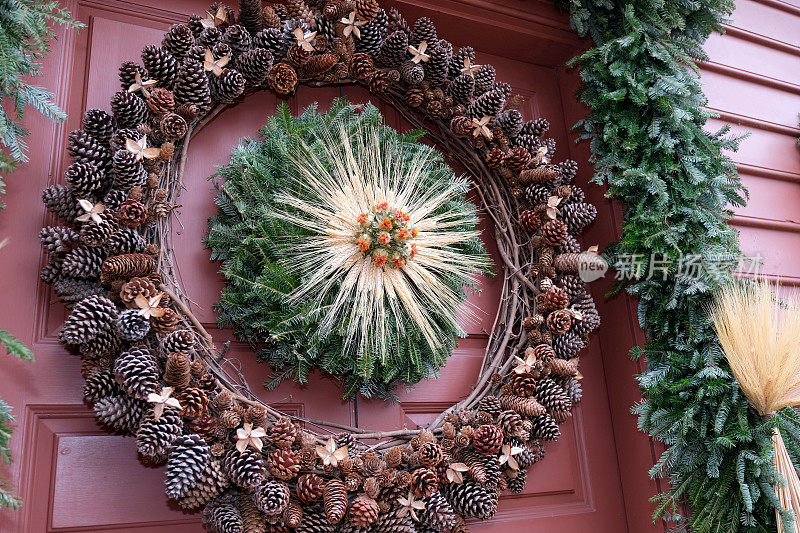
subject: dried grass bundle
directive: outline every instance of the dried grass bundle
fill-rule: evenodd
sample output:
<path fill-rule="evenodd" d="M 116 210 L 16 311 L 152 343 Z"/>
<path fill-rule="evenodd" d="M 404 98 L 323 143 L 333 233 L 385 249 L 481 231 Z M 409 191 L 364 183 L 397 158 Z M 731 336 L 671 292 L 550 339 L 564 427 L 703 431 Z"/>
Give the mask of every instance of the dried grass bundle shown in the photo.
<path fill-rule="evenodd" d="M 778 304 L 777 287 L 764 280 L 753 283 L 732 283 L 722 289 L 711 306 L 711 315 L 721 345 L 734 375 L 748 399 L 762 416 L 769 417 L 782 408 L 800 404 L 800 306 L 794 303 L 784 307 Z M 776 491 L 782 506 L 793 511 L 796 517 L 800 517 L 800 481 L 789 456 L 779 430 L 776 426 L 773 435 L 775 467 L 786 478 L 786 484 L 777 484 Z M 777 516 L 779 530 L 783 531 L 782 517 L 778 511 Z M 790 531 L 799 532 L 797 521 Z"/>

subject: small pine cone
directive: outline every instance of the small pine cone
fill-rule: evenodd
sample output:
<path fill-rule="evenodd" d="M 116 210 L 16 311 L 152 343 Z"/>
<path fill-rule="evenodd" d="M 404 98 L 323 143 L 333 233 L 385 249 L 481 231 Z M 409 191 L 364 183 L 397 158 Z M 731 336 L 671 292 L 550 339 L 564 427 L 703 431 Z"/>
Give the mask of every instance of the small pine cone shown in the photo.
<path fill-rule="evenodd" d="M 202 359 L 198 358 L 192 361 L 190 366 L 190 370 L 191 376 L 199 381 L 206 375 L 208 371 L 208 367 Z"/>
<path fill-rule="evenodd" d="M 212 78 L 212 95 L 214 99 L 222 103 L 232 103 L 244 92 L 245 86 L 245 78 L 241 73 L 234 69 L 225 69 L 220 76 Z"/>
<path fill-rule="evenodd" d="M 550 220 L 541 226 L 541 236 L 543 241 L 546 245 L 555 247 L 560 245 L 567 238 L 567 228 L 563 221 L 557 220 Z"/>
<path fill-rule="evenodd" d="M 424 70 L 422 66 L 410 60 L 406 60 L 399 66 L 400 79 L 409 85 L 414 86 L 418 85 L 424 80 Z"/>
<path fill-rule="evenodd" d="M 427 468 L 417 468 L 412 474 L 410 485 L 412 493 L 418 498 L 428 498 L 435 492 L 438 490 L 438 476 L 435 471 Z"/>
<path fill-rule="evenodd" d="M 242 416 L 234 410 L 224 410 L 220 415 L 220 422 L 226 427 L 230 429 L 237 428 L 241 424 L 242 420 Z"/>
<path fill-rule="evenodd" d="M 511 410 L 505 410 L 498 415 L 497 419 L 497 423 L 506 437 L 513 437 L 519 434 L 522 429 L 523 421 L 519 414 Z"/>
<path fill-rule="evenodd" d="M 416 108 L 421 106 L 425 101 L 424 91 L 420 89 L 416 88 L 411 88 L 406 90 L 405 99 L 406 103 L 410 106 Z"/>
<path fill-rule="evenodd" d="M 547 317 L 547 321 L 546 321 L 548 330 L 554 335 L 560 335 L 567 332 L 571 325 L 572 321 L 570 312 L 563 309 L 562 309 L 551 312 Z"/>
<path fill-rule="evenodd" d="M 145 206 L 139 202 L 134 200 L 126 200 L 121 205 L 117 213 L 117 218 L 120 224 L 130 227 L 139 227 L 144 223 L 147 217 L 147 210 Z"/>
<path fill-rule="evenodd" d="M 354 492 L 358 490 L 363 482 L 363 477 L 359 474 L 355 472 L 351 472 L 344 477 L 344 482 L 347 492 Z"/>
<path fill-rule="evenodd" d="M 288 50 L 286 56 L 287 61 L 293 66 L 297 68 L 303 67 L 306 63 L 307 64 L 311 57 L 311 53 L 303 48 L 297 45 L 292 45 Z"/>
<path fill-rule="evenodd" d="M 164 308 L 164 313 L 160 316 L 151 316 L 150 318 L 151 328 L 158 333 L 168 333 L 176 329 L 180 319 L 180 315 L 171 308 Z"/>
<path fill-rule="evenodd" d="M 138 311 L 134 309 L 129 309 L 120 312 L 117 317 L 115 325 L 115 333 L 122 339 L 129 341 L 135 341 L 143 339 L 146 336 L 150 329 L 149 321 L 140 315 Z"/>
<path fill-rule="evenodd" d="M 188 430 L 198 435 L 209 443 L 213 443 L 217 437 L 218 426 L 216 417 L 207 412 L 201 416 L 201 417 L 189 420 L 186 424 L 187 430 Z"/>
<path fill-rule="evenodd" d="M 296 428 L 289 417 L 280 417 L 275 423 L 270 432 L 271 441 L 277 448 L 290 448 L 296 439 L 297 433 Z"/>
<path fill-rule="evenodd" d="M 272 67 L 274 60 L 272 53 L 267 50 L 263 49 L 254 48 L 243 53 L 236 61 L 236 68 L 244 77 L 248 86 L 253 87 L 261 86 L 265 81 Z"/>
<path fill-rule="evenodd" d="M 232 482 L 241 487 L 246 488 L 254 488 L 258 486 L 263 482 L 266 471 L 265 463 L 260 453 L 255 451 L 250 448 L 246 448 L 243 452 L 239 452 L 236 448 L 232 448 L 225 456 L 224 461 L 224 467 Z"/>
<path fill-rule="evenodd" d="M 476 415 L 476 423 L 481 425 L 486 424 L 492 424 L 494 421 L 494 417 L 490 413 L 479 411 Z"/>
<path fill-rule="evenodd" d="M 472 120 L 468 117 L 464 116 L 456 116 L 451 119 L 450 126 L 451 131 L 458 137 L 462 137 L 461 138 L 469 136 L 473 130 Z"/>
<path fill-rule="evenodd" d="M 434 23 L 428 17 L 422 17 L 415 22 L 413 29 L 410 33 L 409 40 L 409 44 L 417 46 L 424 41 L 430 44 L 438 41 L 437 33 Z"/>
<path fill-rule="evenodd" d="M 90 196 L 107 186 L 104 174 L 98 170 L 95 164 L 75 162 L 70 165 L 65 173 L 65 181 L 71 192 L 75 197 L 82 198 Z"/>
<path fill-rule="evenodd" d="M 374 72 L 374 67 L 372 59 L 366 53 L 357 53 L 352 56 L 349 70 L 351 77 L 357 80 L 365 80 Z"/>
<path fill-rule="evenodd" d="M 157 87 L 151 91 L 147 100 L 147 106 L 154 115 L 161 115 L 173 111 L 175 105 L 173 93 L 168 89 Z"/>
<path fill-rule="evenodd" d="M 111 108 L 117 125 L 122 128 L 134 128 L 145 120 L 147 109 L 143 100 L 131 93 L 121 91 L 116 93 L 111 100 Z"/>
<path fill-rule="evenodd" d="M 94 405 L 95 416 L 101 424 L 111 429 L 126 433 L 131 433 L 135 432 L 143 416 L 142 403 L 136 399 L 124 395 L 122 396 L 111 396 L 100 399 Z"/>
<path fill-rule="evenodd" d="M 223 411 L 231 406 L 233 402 L 233 394 L 229 391 L 224 389 L 216 395 L 212 401 L 212 405 L 216 411 Z"/>
<path fill-rule="evenodd" d="M 130 279 L 130 281 L 122 285 L 120 292 L 120 299 L 130 308 L 136 308 L 137 306 L 135 300 L 138 295 L 142 295 L 149 300 L 159 292 L 157 288 L 147 277 L 135 277 Z"/>
<path fill-rule="evenodd" d="M 487 396 L 482 398 L 478 404 L 477 408 L 482 411 L 495 415 L 499 414 L 503 409 L 501 405 L 500 399 L 495 396 Z"/>
<path fill-rule="evenodd" d="M 379 509 L 378 503 L 372 498 L 363 494 L 357 496 L 350 505 L 349 514 L 349 520 L 358 529 L 366 528 L 375 523 L 378 519 Z"/>
<path fill-rule="evenodd" d="M 187 418 L 197 418 L 202 416 L 205 412 L 208 406 L 209 400 L 204 391 L 195 387 L 186 387 L 176 396 L 181 406 L 181 415 Z"/>
<path fill-rule="evenodd" d="M 299 499 L 303 502 L 309 503 L 318 499 L 323 495 L 323 488 L 324 482 L 322 478 L 316 474 L 312 473 L 308 474 L 305 474 L 299 477 L 297 483 L 296 492 Z"/>
<path fill-rule="evenodd" d="M 537 168 L 522 170 L 518 178 L 519 184 L 526 185 L 538 183 L 544 183 L 556 179 L 558 175 L 557 171 L 549 167 L 537 167 Z"/>
<path fill-rule="evenodd" d="M 513 395 L 502 395 L 500 399 L 504 409 L 514 410 L 522 416 L 531 417 L 538 416 L 545 413 L 546 409 L 534 398 L 525 398 Z"/>
<path fill-rule="evenodd" d="M 277 93 L 283 95 L 291 94 L 296 88 L 298 81 L 297 73 L 290 64 L 283 62 L 274 66 L 270 72 L 267 81 L 270 88 Z"/>
<path fill-rule="evenodd" d="M 507 158 L 506 163 L 509 168 L 513 171 L 519 171 L 527 167 L 531 160 L 530 152 L 526 149 L 520 146 L 517 146 L 512 148 L 510 153 Z"/>
<path fill-rule="evenodd" d="M 269 454 L 267 463 L 270 471 L 277 479 L 288 480 L 294 478 L 300 470 L 300 458 L 295 450 L 289 448 L 287 449 L 279 449 L 275 450 Z"/>
<path fill-rule="evenodd" d="M 369 497 L 375 499 L 379 496 L 382 489 L 382 486 L 377 478 L 370 477 L 365 479 L 363 485 L 365 494 Z"/>
<path fill-rule="evenodd" d="M 331 524 L 338 524 L 343 518 L 346 512 L 348 504 L 347 490 L 343 482 L 337 479 L 331 479 L 325 485 L 323 491 L 323 498 L 325 514 Z"/>
<path fill-rule="evenodd" d="M 493 148 L 486 154 L 485 159 L 486 163 L 488 167 L 493 169 L 497 169 L 503 166 L 506 158 L 505 154 L 502 149 L 498 148 Z"/>
<path fill-rule="evenodd" d="M 529 397 L 534 394 L 536 387 L 536 382 L 533 375 L 526 373 L 514 374 L 510 382 L 511 391 L 516 395 L 522 397 Z"/>
<path fill-rule="evenodd" d="M 166 113 L 159 122 L 159 128 L 162 134 L 168 139 L 175 140 L 183 138 L 186 134 L 188 130 L 188 125 L 185 119 L 181 116 L 175 113 Z"/>
<path fill-rule="evenodd" d="M 539 416 L 532 418 L 533 425 L 531 431 L 531 436 L 538 439 L 549 441 L 556 441 L 560 436 L 560 431 L 557 422 L 547 414 L 543 414 Z"/>
<path fill-rule="evenodd" d="M 338 58 L 335 54 L 323 53 L 324 54 L 313 55 L 305 65 L 303 71 L 306 76 L 312 78 L 316 78 L 329 71 L 337 64 Z"/>
<path fill-rule="evenodd" d="M 95 279 L 100 275 L 101 265 L 107 253 L 103 248 L 94 248 L 80 247 L 66 254 L 62 261 L 60 258 L 46 265 L 42 272 L 42 279 L 47 280 L 45 276 L 46 272 L 51 268 L 56 268 L 58 271 L 53 273 L 60 275 L 60 272 L 67 276 L 79 279 Z"/>
<path fill-rule="evenodd" d="M 111 153 L 104 142 L 93 137 L 83 130 L 74 130 L 68 135 L 67 150 L 74 162 L 88 164 L 92 165 L 102 172 L 104 172 L 110 168 Z"/>
<path fill-rule="evenodd" d="M 525 210 L 520 213 L 520 225 L 524 230 L 532 232 L 538 229 L 541 225 L 541 219 L 535 211 L 531 210 Z"/>
<path fill-rule="evenodd" d="M 111 331 L 117 315 L 117 309 L 113 302 L 102 296 L 92 296 L 85 299 L 76 305 L 65 322 L 60 332 L 59 337 L 62 342 L 69 344 L 77 344 L 89 342 L 106 332 Z"/>
<path fill-rule="evenodd" d="M 84 131 L 99 142 L 108 143 L 114 129 L 113 117 L 105 111 L 97 109 L 90 109 L 85 112 L 82 121 L 82 126 Z"/>
<path fill-rule="evenodd" d="M 553 310 L 564 309 L 569 305 L 570 301 L 566 292 L 560 287 L 556 286 L 552 286 L 543 295 L 542 299 L 545 307 Z"/>
<path fill-rule="evenodd" d="M 267 412 L 263 406 L 256 404 L 248 407 L 247 411 L 245 413 L 244 420 L 252 424 L 254 428 L 265 428 L 268 424 Z"/>
<path fill-rule="evenodd" d="M 561 411 L 567 411 L 572 407 L 571 402 L 562 388 L 556 382 L 549 378 L 543 378 L 538 381 L 535 397 L 540 403 L 549 413 Z"/>
<path fill-rule="evenodd" d="M 146 71 L 142 66 L 132 61 L 126 61 L 121 64 L 118 74 L 119 79 L 122 90 L 127 91 L 135 82 L 137 71 L 143 81 L 148 79 Z"/>
<path fill-rule="evenodd" d="M 566 376 L 574 376 L 578 374 L 578 366 L 576 360 L 568 360 L 553 358 L 545 363 L 545 367 L 551 375 Z"/>
<path fill-rule="evenodd" d="M 396 446 L 396 447 L 391 448 L 384 454 L 383 458 L 388 468 L 396 468 L 401 464 L 402 460 L 402 452 L 401 448 Z"/>
<path fill-rule="evenodd" d="M 547 361 L 555 356 L 555 353 L 551 346 L 545 343 L 535 345 L 533 348 L 528 348 L 526 351 L 526 355 L 531 351 L 536 360 L 541 361 Z"/>
<path fill-rule="evenodd" d="M 442 449 L 441 449 L 440 445 L 434 442 L 425 442 L 420 447 L 417 453 L 419 462 L 421 465 L 432 469 L 439 465 L 443 459 Z"/>
<path fill-rule="evenodd" d="M 448 76 L 450 79 L 454 79 L 461 75 L 464 64 L 467 59 L 473 64 L 475 60 L 475 53 L 473 48 L 469 46 L 459 47 L 458 52 L 455 52 L 451 60 L 448 70 Z"/>
<path fill-rule="evenodd" d="M 201 477 L 209 462 L 210 458 L 209 448 L 205 441 L 196 435 L 185 435 L 176 438 L 170 449 L 166 472 L 166 496 L 171 499 L 176 499 L 186 495 L 196 484 Z"/>
<path fill-rule="evenodd" d="M 386 467 L 385 463 L 382 459 L 375 455 L 366 455 L 362 457 L 363 464 L 361 470 L 366 476 L 374 477 L 379 475 Z"/>
<path fill-rule="evenodd" d="M 282 514 L 289 504 L 289 488 L 285 483 L 278 481 L 267 481 L 255 488 L 253 494 L 253 498 L 258 508 L 266 515 L 272 517 Z"/>
<path fill-rule="evenodd" d="M 377 0 L 355 0 L 354 5 L 357 16 L 362 20 L 369 21 L 373 20 L 378 14 L 380 10 L 380 6 Z"/>
<path fill-rule="evenodd" d="M 386 92 L 391 85 L 391 77 L 389 72 L 385 71 L 376 71 L 368 78 L 368 87 L 370 92 L 374 94 L 381 94 Z"/>

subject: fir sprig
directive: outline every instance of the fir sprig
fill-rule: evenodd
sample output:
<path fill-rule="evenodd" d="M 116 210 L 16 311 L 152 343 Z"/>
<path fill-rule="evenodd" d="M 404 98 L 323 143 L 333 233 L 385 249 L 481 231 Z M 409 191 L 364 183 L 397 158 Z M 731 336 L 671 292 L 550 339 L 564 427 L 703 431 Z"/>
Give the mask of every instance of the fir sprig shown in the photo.
<path fill-rule="evenodd" d="M 703 129 L 712 114 L 707 108 L 695 61 L 706 57 L 701 47 L 712 31 L 722 31 L 722 23 L 735 7 L 731 0 L 670 1 L 633 0 L 621 3 L 602 0 L 572 0 L 560 2 L 570 12 L 573 29 L 594 39 L 595 47 L 571 61 L 579 69 L 584 86 L 579 96 L 592 112 L 575 127 L 590 141 L 596 171 L 595 182 L 608 185 L 607 195 L 625 203 L 625 218 L 621 241 L 612 248 L 615 256 L 679 258 L 696 254 L 707 259 L 739 257 L 737 232 L 727 224 L 731 207 L 745 204 L 746 192 L 737 175 L 733 162 L 722 153 L 736 148 L 738 139 L 730 137 L 726 128 L 710 134 Z M 800 417 L 792 410 L 782 410 L 774 420 L 763 421 L 743 396 L 719 347 L 705 307 L 718 287 L 733 280 L 729 267 L 713 271 L 702 269 L 699 277 L 677 277 L 674 271 L 665 279 L 633 279 L 625 288 L 639 299 L 639 320 L 649 339 L 644 349 L 631 352 L 635 357 L 644 354 L 648 368 L 638 379 L 644 399 L 634 407 L 641 429 L 668 447 L 650 473 L 670 480 L 670 490 L 653 498 L 656 518 L 678 519 L 693 532 L 776 531 L 775 507 L 780 508 L 773 487 L 777 477 L 772 461 L 772 425 L 779 424 L 796 465 L 800 446 Z M 682 520 L 677 511 L 684 501 L 691 509 L 689 516 Z"/>

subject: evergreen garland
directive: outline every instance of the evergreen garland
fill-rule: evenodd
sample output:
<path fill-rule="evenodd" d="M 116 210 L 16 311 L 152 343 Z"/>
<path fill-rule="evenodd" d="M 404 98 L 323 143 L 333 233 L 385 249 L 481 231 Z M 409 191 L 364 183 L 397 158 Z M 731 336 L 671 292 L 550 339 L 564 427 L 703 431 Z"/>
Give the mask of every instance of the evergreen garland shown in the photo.
<path fill-rule="evenodd" d="M 702 130 L 713 113 L 707 111 L 695 61 L 706 58 L 701 46 L 712 31 L 722 31 L 721 24 L 733 9 L 732 0 L 667 1 L 633 0 L 618 3 L 601 0 L 571 0 L 558 2 L 570 10 L 572 27 L 581 35 L 590 35 L 596 47 L 571 60 L 579 68 L 584 87 L 579 96 L 592 110 L 577 126 L 583 139 L 589 139 L 597 174 L 593 181 L 609 186 L 607 195 L 625 203 L 625 219 L 621 241 L 610 251 L 618 264 L 634 256 L 668 258 L 673 265 L 666 279 L 632 279 L 622 285 L 639 300 L 639 320 L 649 339 L 643 349 L 635 348 L 631 355 L 645 358 L 648 368 L 638 379 L 644 398 L 635 408 L 641 429 L 668 447 L 650 474 L 670 479 L 670 490 L 654 497 L 656 518 L 674 519 L 695 532 L 776 531 L 775 508 L 781 508 L 773 490 L 776 474 L 772 461 L 772 427 L 778 423 L 795 465 L 800 454 L 800 419 L 793 409 L 782 410 L 773 420 L 762 420 L 741 392 L 723 356 L 706 311 L 712 292 L 732 280 L 730 264 L 740 256 L 736 231 L 726 223 L 731 214 L 727 206 L 743 206 L 746 195 L 732 161 L 721 152 L 736 148 L 738 140 L 730 137 L 726 128 L 711 134 Z M 702 269 L 698 279 L 676 276 L 680 262 L 694 253 L 717 262 L 727 259 L 729 266 L 714 270 Z M 685 501 L 692 511 L 685 520 L 678 515 L 678 508 Z M 791 517 L 784 512 L 786 531 L 791 531 Z"/>
<path fill-rule="evenodd" d="M 228 282 L 216 307 L 220 325 L 233 325 L 237 334 L 258 348 L 259 358 L 268 362 L 277 370 L 266 386 L 274 387 L 287 377 L 303 383 L 314 366 L 343 380 L 345 399 L 359 392 L 365 396 L 392 397 L 392 386 L 398 383 L 413 384 L 434 374 L 445 362 L 463 333 L 455 322 L 458 305 L 466 299 L 465 286 L 475 289 L 471 276 L 488 270 L 489 260 L 474 228 L 478 220 L 474 205 L 464 199 L 470 182 L 455 177 L 440 153 L 418 142 L 423 132 L 400 134 L 385 125 L 377 108 L 368 104 L 356 115 L 354 106 L 343 100 L 335 100 L 328 113 L 320 114 L 313 105 L 296 118 L 284 104 L 259 132 L 261 140 L 243 140 L 233 152 L 230 164 L 221 168 L 216 175 L 224 179 L 216 199 L 221 212 L 210 220 L 206 244 L 212 249 L 212 259 L 223 260 L 222 270 Z M 400 202 L 388 208 L 389 214 L 402 205 L 412 219 L 407 229 L 387 230 L 409 232 L 407 244 L 379 244 L 369 231 L 381 232 L 377 225 L 385 211 L 378 211 L 373 226 L 357 225 L 356 217 L 368 210 L 373 197 Z M 373 245 L 358 253 L 356 226 Z M 386 296 L 371 297 L 378 285 L 387 287 Z M 374 266 L 384 252 L 385 267 Z M 389 264 L 393 258 L 406 266 L 397 268 Z M 413 221 L 415 238 L 409 237 Z"/>

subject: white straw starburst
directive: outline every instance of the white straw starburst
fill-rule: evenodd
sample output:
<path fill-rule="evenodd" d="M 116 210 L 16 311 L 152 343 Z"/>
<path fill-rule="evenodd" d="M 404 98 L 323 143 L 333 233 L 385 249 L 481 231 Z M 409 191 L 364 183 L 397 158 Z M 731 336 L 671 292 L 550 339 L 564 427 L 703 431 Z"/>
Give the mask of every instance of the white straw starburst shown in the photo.
<path fill-rule="evenodd" d="M 468 179 L 455 177 L 433 149 L 385 135 L 378 124 L 362 124 L 356 135 L 344 120 L 338 127 L 324 128 L 308 143 L 303 142 L 292 153 L 295 186 L 278 194 L 277 201 L 286 208 L 274 216 L 305 230 L 311 235 L 292 241 L 292 268 L 302 272 L 306 281 L 288 298 L 292 300 L 309 299 L 327 304 L 317 310 L 322 318 L 317 335 L 324 336 L 337 332 L 344 338 L 344 349 L 356 349 L 359 354 L 370 354 L 384 360 L 391 352 L 391 337 L 405 334 L 411 328 L 419 331 L 422 340 L 435 352 L 453 341 L 444 328 L 459 329 L 455 315 L 463 299 L 463 286 L 471 284 L 474 276 L 490 267 L 488 257 L 482 252 L 466 252 L 462 247 L 480 236 L 473 228 L 477 221 L 474 206 L 461 200 L 470 186 Z M 400 268 L 378 265 L 358 247 L 355 237 L 363 230 L 358 217 L 383 203 L 408 215 L 410 225 L 416 229 L 414 256 Z"/>

